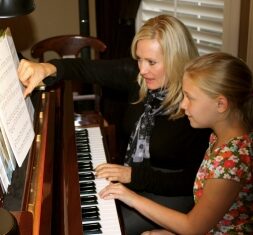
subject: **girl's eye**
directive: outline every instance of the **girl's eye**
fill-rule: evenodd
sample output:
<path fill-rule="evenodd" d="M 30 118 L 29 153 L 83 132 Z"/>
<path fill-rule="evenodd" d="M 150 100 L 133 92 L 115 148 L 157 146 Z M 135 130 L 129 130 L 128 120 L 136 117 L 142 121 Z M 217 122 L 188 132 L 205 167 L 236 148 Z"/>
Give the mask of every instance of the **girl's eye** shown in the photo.
<path fill-rule="evenodd" d="M 193 100 L 193 97 L 189 96 L 187 96 L 188 100 Z"/>

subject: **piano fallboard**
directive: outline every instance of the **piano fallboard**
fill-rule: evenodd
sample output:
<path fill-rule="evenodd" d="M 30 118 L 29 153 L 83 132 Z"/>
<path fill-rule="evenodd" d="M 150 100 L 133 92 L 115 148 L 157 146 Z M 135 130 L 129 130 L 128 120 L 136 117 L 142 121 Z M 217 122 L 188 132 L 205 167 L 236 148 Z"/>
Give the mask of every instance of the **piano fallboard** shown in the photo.
<path fill-rule="evenodd" d="M 53 184 L 54 144 L 48 144 L 50 143 L 54 143 L 55 134 L 54 130 L 55 126 L 55 92 L 44 93 L 40 92 L 34 92 L 32 99 L 35 110 L 34 123 L 35 137 L 29 153 L 21 167 L 17 167 L 13 174 L 12 181 L 7 194 L 3 195 L 3 207 L 13 213 L 19 222 L 21 235 L 38 234 L 51 234 L 52 208 L 52 195 Z"/>

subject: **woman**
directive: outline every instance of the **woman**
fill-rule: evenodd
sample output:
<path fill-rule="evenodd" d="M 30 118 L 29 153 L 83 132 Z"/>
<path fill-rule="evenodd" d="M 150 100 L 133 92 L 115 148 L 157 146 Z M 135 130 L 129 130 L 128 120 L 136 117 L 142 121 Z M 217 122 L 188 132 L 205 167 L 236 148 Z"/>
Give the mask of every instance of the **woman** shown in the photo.
<path fill-rule="evenodd" d="M 205 55 L 194 60 L 186 67 L 183 82 L 183 88 L 184 98 L 181 105 L 194 128 L 212 128 L 213 132 L 210 137 L 210 142 L 203 161 L 198 171 L 193 189 L 196 203 L 192 210 L 186 214 L 165 207 L 132 192 L 119 183 L 109 185 L 100 192 L 101 197 L 107 199 L 114 198 L 119 199 L 139 211 L 145 216 L 162 226 L 167 230 L 157 230 L 144 233 L 145 235 L 152 234 L 179 234 L 183 235 L 200 234 L 235 234 L 240 235 L 253 234 L 253 151 L 252 147 L 253 135 L 253 83 L 252 74 L 248 67 L 239 59 L 224 53 L 215 53 Z"/>
<path fill-rule="evenodd" d="M 29 94 L 42 79 L 47 84 L 56 82 L 62 79 L 82 79 L 87 82 L 91 82 L 126 92 L 128 94 L 129 106 L 124 118 L 124 134 L 122 138 L 126 142 L 124 151 L 125 165 L 103 164 L 96 168 L 96 174 L 98 178 L 104 177 L 112 181 L 118 181 L 130 188 L 158 202 L 184 212 L 188 211 L 193 206 L 192 189 L 195 176 L 203 157 L 204 152 L 207 147 L 210 130 L 193 129 L 190 125 L 188 120 L 181 111 L 179 105 L 183 97 L 181 93 L 183 69 L 187 62 L 198 55 L 194 42 L 187 28 L 178 20 L 174 17 L 166 15 L 160 15 L 149 20 L 142 26 L 134 38 L 132 45 L 132 57 L 137 60 L 139 69 L 138 78 L 136 79 L 136 70 L 133 64 L 129 67 L 129 60 L 107 61 L 85 61 L 81 59 L 74 59 L 54 60 L 49 63 L 35 63 L 22 60 L 18 71 L 20 79 L 26 87 L 25 95 Z M 145 229 L 153 228 L 154 224 L 141 216 L 130 208 L 123 208 L 123 215 L 127 233 L 132 235 L 138 234 Z M 55 76 L 43 79 L 51 75 Z"/>

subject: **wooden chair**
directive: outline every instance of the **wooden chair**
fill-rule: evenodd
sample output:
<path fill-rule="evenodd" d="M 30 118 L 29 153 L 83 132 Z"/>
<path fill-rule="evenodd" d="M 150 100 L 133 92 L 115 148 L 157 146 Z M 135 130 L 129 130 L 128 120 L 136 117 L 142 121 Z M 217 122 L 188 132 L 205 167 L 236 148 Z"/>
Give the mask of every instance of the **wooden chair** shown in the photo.
<path fill-rule="evenodd" d="M 99 54 L 100 52 L 104 52 L 106 50 L 106 46 L 103 42 L 98 39 L 94 37 L 89 36 L 89 37 L 85 36 L 75 35 L 58 35 L 60 36 L 56 36 L 45 39 L 36 43 L 31 49 L 31 54 L 33 58 L 35 58 L 39 59 L 39 63 L 44 61 L 44 56 L 45 52 L 52 51 L 56 52 L 59 56 L 63 58 L 66 57 L 78 57 L 80 54 L 83 48 L 90 48 L 94 50 L 95 54 L 95 59 L 99 59 L 100 58 Z"/>
<path fill-rule="evenodd" d="M 94 55 L 94 59 L 100 59 L 100 53 L 106 51 L 106 45 L 100 40 L 94 37 L 89 36 L 71 35 L 60 35 L 45 39 L 36 43 L 31 49 L 31 53 L 32 57 L 39 60 L 39 62 L 45 62 L 45 53 L 50 52 L 54 52 L 58 54 L 61 58 L 73 58 L 80 57 L 81 53 L 84 48 L 89 48 Z M 72 80 L 73 92 L 73 101 L 77 101 L 94 100 L 94 110 L 82 112 L 84 113 L 82 122 L 88 125 L 95 125 L 99 122 L 100 126 L 102 125 L 111 158 L 115 160 L 116 152 L 116 146 L 115 127 L 113 124 L 109 124 L 100 114 L 100 103 L 101 91 L 98 85 L 93 85 L 94 94 L 81 94 L 79 88 L 83 86 L 81 82 Z M 79 116 L 79 114 L 77 113 L 74 115 Z"/>
<path fill-rule="evenodd" d="M 60 35 L 58 36 L 54 36 L 43 40 L 36 43 L 31 49 L 31 53 L 32 57 L 39 60 L 39 62 L 45 62 L 45 53 L 51 52 L 55 52 L 62 58 L 73 58 L 80 57 L 82 50 L 85 48 L 91 49 L 91 51 L 94 55 L 94 59 L 100 59 L 100 53 L 106 51 L 106 45 L 100 40 L 94 37 L 88 36 L 90 37 L 78 35 Z M 73 101 L 94 100 L 94 108 L 98 113 L 100 110 L 100 101 L 101 91 L 98 85 L 93 85 L 91 94 L 82 94 L 83 90 L 83 83 L 79 81 L 72 81 L 73 91 Z"/>

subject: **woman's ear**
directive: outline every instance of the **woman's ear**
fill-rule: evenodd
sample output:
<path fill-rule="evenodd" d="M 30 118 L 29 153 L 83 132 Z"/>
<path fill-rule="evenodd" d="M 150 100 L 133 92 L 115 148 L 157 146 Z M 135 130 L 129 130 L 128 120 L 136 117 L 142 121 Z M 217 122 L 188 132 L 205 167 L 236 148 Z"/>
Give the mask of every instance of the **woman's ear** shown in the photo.
<path fill-rule="evenodd" d="M 217 98 L 217 108 L 218 112 L 222 113 L 226 111 L 227 111 L 228 107 L 228 101 L 226 97 L 221 95 Z"/>

